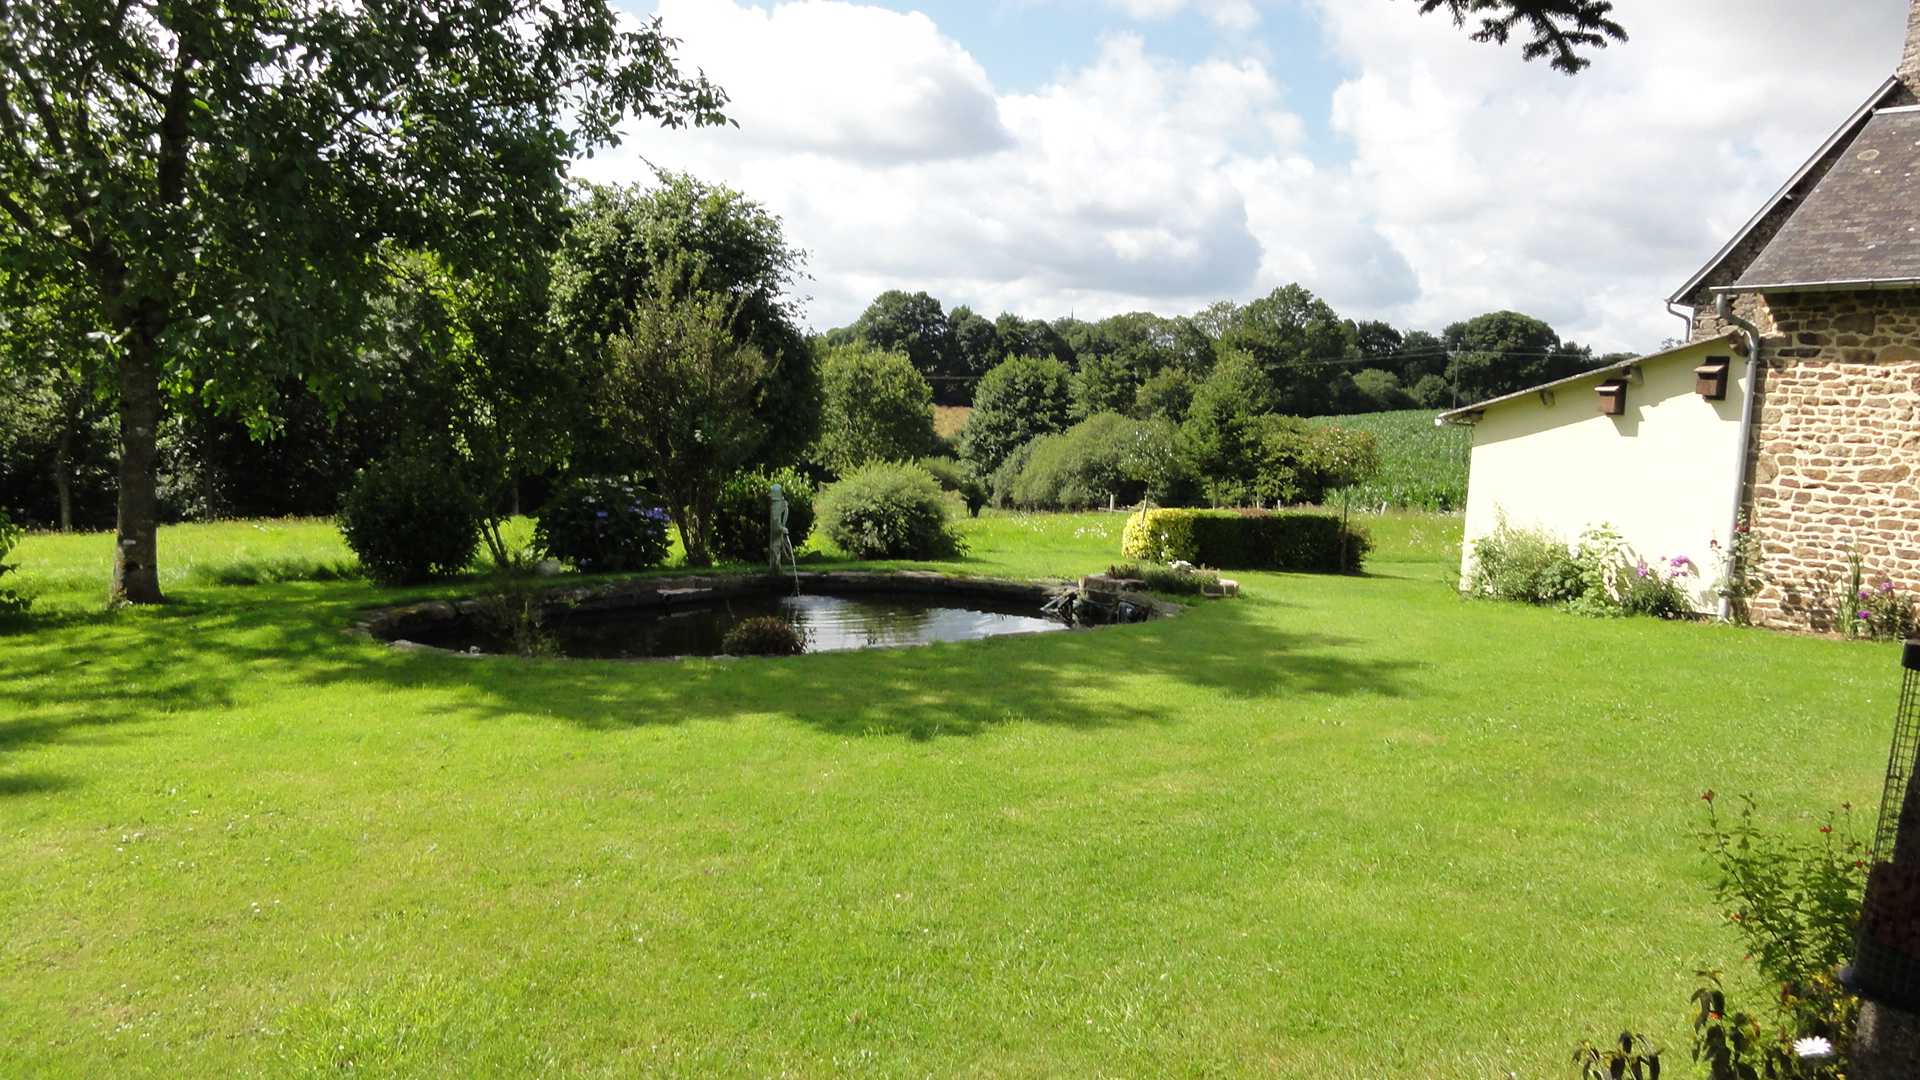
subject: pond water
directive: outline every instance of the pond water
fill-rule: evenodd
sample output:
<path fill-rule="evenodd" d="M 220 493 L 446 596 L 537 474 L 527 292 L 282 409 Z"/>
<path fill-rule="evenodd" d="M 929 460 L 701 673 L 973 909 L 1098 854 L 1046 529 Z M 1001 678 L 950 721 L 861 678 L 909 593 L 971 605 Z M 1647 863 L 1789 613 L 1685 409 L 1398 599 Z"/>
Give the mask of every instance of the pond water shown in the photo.
<path fill-rule="evenodd" d="M 809 653 L 970 640 L 1014 633 L 1056 632 L 1070 629 L 1069 623 L 1042 615 L 1037 602 L 1025 603 L 1007 598 L 889 593 L 779 595 L 765 592 L 681 607 L 547 614 L 539 631 L 560 655 L 579 658 L 622 659 L 719 655 L 725 634 L 742 619 L 773 614 L 790 622 L 805 634 Z M 463 619 L 409 633 L 407 637 L 422 644 L 461 651 L 513 652 L 511 640 L 481 620 Z"/>

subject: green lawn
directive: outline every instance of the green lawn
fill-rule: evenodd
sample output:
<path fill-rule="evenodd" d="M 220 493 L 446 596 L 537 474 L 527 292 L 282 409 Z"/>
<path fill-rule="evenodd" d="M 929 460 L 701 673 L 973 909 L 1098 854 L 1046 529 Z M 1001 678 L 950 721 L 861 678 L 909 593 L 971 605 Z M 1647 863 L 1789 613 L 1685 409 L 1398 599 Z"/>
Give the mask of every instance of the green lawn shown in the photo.
<path fill-rule="evenodd" d="M 358 581 L 220 585 L 344 559 L 325 524 L 249 523 L 164 530 L 170 607 L 98 615 L 110 538 L 32 536 L 16 554 L 41 601 L 34 623 L 0 641 L 0 1075 L 1271 1075 L 1321 1078 L 1562 1076 L 1575 1039 L 1641 1026 L 1685 1058 L 1684 1005 L 1697 964 L 1736 965 L 1739 947 L 1711 909 L 1695 841 L 1701 788 L 1758 794 L 1773 820 L 1813 829 L 1816 809 L 1876 800 L 1898 675 L 1893 649 L 1708 626 L 1599 621 L 1454 597 L 1458 520 L 1404 516 L 1372 522 L 1382 546 L 1367 578 L 1242 575 L 1249 596 L 1148 625 L 897 651 L 757 661 L 633 665 L 409 655 L 342 636 L 351 611 L 384 595 Z M 969 523 L 968 573 L 1079 574 L 1115 561 L 1121 518 L 996 516 Z"/>

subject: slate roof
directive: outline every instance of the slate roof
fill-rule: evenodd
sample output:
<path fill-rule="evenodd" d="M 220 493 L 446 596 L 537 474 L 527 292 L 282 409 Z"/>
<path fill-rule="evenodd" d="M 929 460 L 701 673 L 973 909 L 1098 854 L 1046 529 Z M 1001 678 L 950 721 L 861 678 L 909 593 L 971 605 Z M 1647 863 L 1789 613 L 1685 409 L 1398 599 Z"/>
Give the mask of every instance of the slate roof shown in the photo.
<path fill-rule="evenodd" d="M 1798 208 L 1796 197 L 1830 154 L 1852 137 L 1881 105 L 1897 99 L 1902 85 L 1897 75 L 1882 82 L 1854 113 L 1834 131 L 1806 161 L 1714 256 L 1668 298 L 1670 303 L 1685 304 L 1698 288 L 1728 262 L 1749 238 L 1763 232 L 1765 224 L 1777 215 L 1790 215 Z"/>
<path fill-rule="evenodd" d="M 1776 235 L 1735 283 L 1716 291 L 1749 291 L 1903 285 L 1920 286 L 1920 106 L 1876 111 Z"/>

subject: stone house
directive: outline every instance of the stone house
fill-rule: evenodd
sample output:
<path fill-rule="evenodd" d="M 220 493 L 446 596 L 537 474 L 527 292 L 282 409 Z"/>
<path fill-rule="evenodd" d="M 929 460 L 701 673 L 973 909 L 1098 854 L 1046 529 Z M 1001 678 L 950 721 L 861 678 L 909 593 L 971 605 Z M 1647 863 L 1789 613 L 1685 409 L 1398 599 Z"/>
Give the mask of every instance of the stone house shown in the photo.
<path fill-rule="evenodd" d="M 1920 590 L 1920 0 L 1913 0 L 1901 64 L 1733 237 L 1669 299 L 1669 308 L 1690 318 L 1689 346 L 1443 415 L 1443 422 L 1476 423 L 1473 474 L 1469 495 L 1468 540 L 1484 534 L 1497 512 L 1560 532 L 1610 520 L 1648 556 L 1674 554 L 1673 520 L 1661 507 L 1695 507 L 1683 523 L 1699 535 L 1694 547 L 1725 542 L 1738 516 L 1750 523 L 1764 587 L 1749 606 L 1755 622 L 1786 628 L 1828 628 L 1856 551 L 1872 580 L 1884 577 L 1905 590 Z M 1564 465 L 1593 495 L 1576 508 L 1540 505 L 1539 469 Z M 1654 410 L 1614 412 L 1605 430 L 1591 421 L 1621 403 L 1580 393 L 1582 408 L 1553 408 L 1586 383 L 1617 386 L 1618 396 Z M 1685 456 L 1668 457 L 1660 474 L 1624 443 L 1653 436 Z M 1687 365 L 1721 373 L 1717 398 L 1702 373 L 1691 405 L 1669 370 Z M 1701 536 L 1700 507 L 1718 507 L 1722 522 Z M 1635 531 L 1635 517 L 1667 522 L 1665 531 L 1651 523 Z M 1585 436 L 1527 434 L 1583 428 Z M 1610 449 L 1593 435 L 1613 435 Z M 1482 475 L 1482 448 L 1492 466 Z M 1711 462 L 1735 462 L 1725 473 Z"/>

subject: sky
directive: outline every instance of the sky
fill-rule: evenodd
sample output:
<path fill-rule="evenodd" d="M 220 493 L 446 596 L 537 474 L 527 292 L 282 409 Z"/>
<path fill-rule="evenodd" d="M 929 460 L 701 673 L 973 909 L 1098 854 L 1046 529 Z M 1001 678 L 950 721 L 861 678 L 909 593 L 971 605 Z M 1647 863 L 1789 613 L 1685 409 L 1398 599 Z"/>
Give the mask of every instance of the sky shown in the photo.
<path fill-rule="evenodd" d="M 1663 304 L 1897 65 L 1909 0 L 1618 0 L 1616 12 L 1632 39 L 1594 55 L 1594 67 L 1571 79 L 1508 48 L 1474 43 L 1442 15 L 1419 17 L 1413 0 L 625 0 L 630 14 L 661 17 L 683 67 L 702 69 L 729 92 L 735 127 L 680 132 L 634 123 L 622 145 L 575 167 L 590 181 L 648 183 L 655 166 L 734 186 L 781 217 L 788 241 L 808 253 L 802 310 L 815 330 L 849 323 L 884 289 L 921 290 L 987 314 L 1094 319 L 1131 310 L 1186 315 L 1220 299 L 1245 301 L 1298 281 L 1346 315 L 1430 330 L 1493 309 L 1525 311 L 1601 351 L 1649 351 L 1684 330 Z"/>

